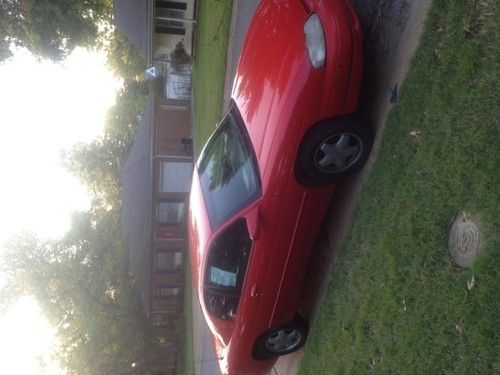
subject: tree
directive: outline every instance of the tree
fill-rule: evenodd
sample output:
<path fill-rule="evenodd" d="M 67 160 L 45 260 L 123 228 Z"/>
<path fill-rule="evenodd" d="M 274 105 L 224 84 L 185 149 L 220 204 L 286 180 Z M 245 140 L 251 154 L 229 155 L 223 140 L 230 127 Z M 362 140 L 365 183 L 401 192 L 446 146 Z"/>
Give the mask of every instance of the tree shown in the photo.
<path fill-rule="evenodd" d="M 2 36 L 0 43 L 0 61 L 11 56 L 10 45 L 25 47 L 38 57 L 59 61 L 65 58 L 76 46 L 89 47 L 99 46 L 100 36 L 108 32 L 112 17 L 112 0 L 7 0 L 0 2 L 0 32 Z"/>
<path fill-rule="evenodd" d="M 142 76 L 146 67 L 146 63 L 141 51 L 136 48 L 119 29 L 115 29 L 107 35 L 105 48 L 107 52 L 107 66 L 113 71 L 115 75 L 124 79 L 125 80 L 138 80 L 139 77 Z"/>
<path fill-rule="evenodd" d="M 39 58 L 55 61 L 62 61 L 77 47 L 106 50 L 108 60 L 108 66 L 117 76 L 126 80 L 141 80 L 141 75 L 146 67 L 146 63 L 141 52 L 126 38 L 124 34 L 113 26 L 113 0 L 0 0 L 0 63 L 12 56 L 11 46 L 23 47 Z"/>
<path fill-rule="evenodd" d="M 79 178 L 90 190 L 93 194 L 96 206 L 105 207 L 119 207 L 121 203 L 121 197 L 120 178 L 122 169 L 127 157 L 137 129 L 137 117 L 144 109 L 147 99 L 148 85 L 142 81 L 128 81 L 117 95 L 116 104 L 108 111 L 104 135 L 87 144 L 79 144 L 63 155 L 64 162 L 67 168 Z"/>
<path fill-rule="evenodd" d="M 64 59 L 76 46 L 104 48 L 108 54 L 108 63 L 118 76 L 124 78 L 123 88 L 117 93 L 116 104 L 108 112 L 103 135 L 90 143 L 78 145 L 64 154 L 64 163 L 91 191 L 93 199 L 92 208 L 87 212 L 74 213 L 70 231 L 60 240 L 44 241 L 27 232 L 13 239 L 0 260 L 0 266 L 6 276 L 6 283 L 0 292 L 4 308 L 25 294 L 35 297 L 47 318 L 57 330 L 61 350 L 58 354 L 61 364 L 68 372 L 77 374 L 128 373 L 149 373 L 154 359 L 158 357 L 159 341 L 154 332 L 153 323 L 144 316 L 137 279 L 131 274 L 121 221 L 121 198 L 120 175 L 136 133 L 138 115 L 143 112 L 149 92 L 148 84 L 139 78 L 145 66 L 143 57 L 119 31 L 110 26 L 112 11 L 112 0 L 0 0 L 0 61 L 10 57 L 10 45 L 25 47 L 38 57 L 58 61 Z"/>
<path fill-rule="evenodd" d="M 85 374 L 116 373 L 144 373 L 149 365 L 142 360 L 155 351 L 154 337 L 151 333 L 151 325 L 144 317 L 135 281 L 130 276 L 120 220 L 120 212 L 112 210 L 97 214 L 85 213 L 75 213 L 71 229 L 65 237 L 58 241 L 41 241 L 31 234 L 19 236 L 11 242 L 3 259 L 2 267 L 7 277 L 7 284 L 3 291 L 2 301 L 9 303 L 23 295 L 34 295 L 49 320 L 56 328 L 63 349 L 59 354 L 59 360 L 69 373 Z"/>
<path fill-rule="evenodd" d="M 126 159 L 137 128 L 137 115 L 143 111 L 147 99 L 148 87 L 145 82 L 127 81 L 117 96 L 115 106 L 109 110 L 103 136 L 88 144 L 81 144 L 65 154 L 65 163 L 90 189 L 93 194 L 93 204 L 89 212 L 74 213 L 70 231 L 61 240 L 43 241 L 28 232 L 12 240 L 1 260 L 1 266 L 6 276 L 6 285 L 0 293 L 5 307 L 23 295 L 33 295 L 49 320 L 57 329 L 61 350 L 58 354 L 61 364 L 68 372 L 77 374 L 128 373 L 148 373 L 152 361 L 158 351 L 157 338 L 153 332 L 153 324 L 144 316 L 137 283 L 130 270 L 121 220 L 121 195 L 120 182 L 121 168 Z"/>
<path fill-rule="evenodd" d="M 25 294 L 35 297 L 49 321 L 56 327 L 61 349 L 58 355 L 62 366 L 70 373 L 80 374 L 127 373 L 149 373 L 154 359 L 158 357 L 158 339 L 153 332 L 153 323 L 144 316 L 137 281 L 130 271 L 121 220 L 121 196 L 120 179 L 122 167 L 127 157 L 137 129 L 137 116 L 143 112 L 149 92 L 148 85 L 138 77 L 145 67 L 144 58 L 120 32 L 111 27 L 112 7 L 111 0 L 0 0 L 0 62 L 11 56 L 10 45 L 15 45 L 27 48 L 38 57 L 60 61 L 77 46 L 104 48 L 108 54 L 108 64 L 124 81 L 123 87 L 117 95 L 115 106 L 109 110 L 103 136 L 87 144 L 80 144 L 64 154 L 64 164 L 92 191 L 93 201 L 90 211 L 74 213 L 70 231 L 60 240 L 44 241 L 27 232 L 13 239 L 0 260 L 0 266 L 6 276 L 6 283 L 0 292 L 1 303 L 4 308 Z"/>

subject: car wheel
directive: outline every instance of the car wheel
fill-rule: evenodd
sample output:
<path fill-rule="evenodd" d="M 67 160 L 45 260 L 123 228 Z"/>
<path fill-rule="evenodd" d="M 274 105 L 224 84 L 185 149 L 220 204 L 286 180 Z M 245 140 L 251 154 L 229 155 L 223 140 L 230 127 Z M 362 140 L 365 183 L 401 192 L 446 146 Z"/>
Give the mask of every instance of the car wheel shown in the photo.
<path fill-rule="evenodd" d="M 257 340 L 254 348 L 253 355 L 255 359 L 264 360 L 273 358 L 291 353 L 301 348 L 305 343 L 307 337 L 308 325 L 302 317 L 297 316 L 293 321 L 270 330 L 261 335 Z"/>
<path fill-rule="evenodd" d="M 300 146 L 296 164 L 296 178 L 302 184 L 308 186 L 319 186 L 326 185 L 350 175 L 360 170 L 368 159 L 372 146 L 373 138 L 369 129 L 361 125 L 358 119 L 350 116 L 322 122 L 315 126 L 306 133 Z"/>

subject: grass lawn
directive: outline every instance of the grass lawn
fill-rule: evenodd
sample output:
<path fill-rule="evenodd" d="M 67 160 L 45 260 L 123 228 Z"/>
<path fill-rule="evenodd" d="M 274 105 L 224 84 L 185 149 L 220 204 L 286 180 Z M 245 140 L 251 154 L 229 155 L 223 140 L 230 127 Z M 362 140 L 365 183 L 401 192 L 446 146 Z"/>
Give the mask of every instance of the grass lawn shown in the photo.
<path fill-rule="evenodd" d="M 204 0 L 199 2 L 197 19 L 196 48 L 193 85 L 194 95 L 194 108 L 196 121 L 194 138 L 197 156 L 202 147 L 221 117 L 223 102 L 223 94 L 226 66 L 227 51 L 232 9 L 232 0 Z"/>
<path fill-rule="evenodd" d="M 499 47 L 499 2 L 493 0 L 455 1 L 434 1 L 420 46 L 401 94 L 401 100 L 391 113 L 378 159 L 362 194 L 351 232 L 342 247 L 325 300 L 310 335 L 300 374 L 366 373 L 479 374 L 500 372 L 499 352 L 500 315 L 499 190 L 499 107 L 498 103 Z M 471 269 L 461 269 L 452 263 L 447 245 L 450 221 L 462 211 L 473 213 L 482 223 L 485 240 L 481 255 Z M 469 290 L 467 283 L 474 277 L 475 285 Z M 417 136 L 409 136 L 415 129 Z"/>

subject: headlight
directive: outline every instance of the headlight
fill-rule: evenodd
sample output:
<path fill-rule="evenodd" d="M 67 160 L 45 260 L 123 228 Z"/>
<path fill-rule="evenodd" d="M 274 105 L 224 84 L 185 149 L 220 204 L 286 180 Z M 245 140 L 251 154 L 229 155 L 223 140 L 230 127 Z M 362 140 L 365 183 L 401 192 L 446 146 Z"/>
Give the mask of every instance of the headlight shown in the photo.
<path fill-rule="evenodd" d="M 324 33 L 319 16 L 316 14 L 312 14 L 307 21 L 304 26 L 304 31 L 306 40 L 306 44 L 308 51 L 309 58 L 313 67 L 315 68 L 319 68 L 324 66 L 326 57 L 326 49 Z"/>

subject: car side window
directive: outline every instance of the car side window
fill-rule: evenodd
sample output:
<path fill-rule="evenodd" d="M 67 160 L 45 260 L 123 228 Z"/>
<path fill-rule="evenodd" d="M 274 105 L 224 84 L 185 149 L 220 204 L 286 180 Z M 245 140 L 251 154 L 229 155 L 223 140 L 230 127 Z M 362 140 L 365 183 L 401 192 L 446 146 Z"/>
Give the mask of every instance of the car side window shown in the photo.
<path fill-rule="evenodd" d="M 234 320 L 235 318 L 244 281 L 252 244 L 252 241 L 249 235 L 246 223 L 244 219 L 239 219 L 225 230 L 213 241 L 205 271 L 205 303 L 207 308 L 212 314 L 221 319 L 228 320 Z"/>

